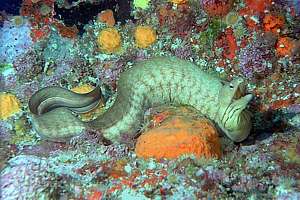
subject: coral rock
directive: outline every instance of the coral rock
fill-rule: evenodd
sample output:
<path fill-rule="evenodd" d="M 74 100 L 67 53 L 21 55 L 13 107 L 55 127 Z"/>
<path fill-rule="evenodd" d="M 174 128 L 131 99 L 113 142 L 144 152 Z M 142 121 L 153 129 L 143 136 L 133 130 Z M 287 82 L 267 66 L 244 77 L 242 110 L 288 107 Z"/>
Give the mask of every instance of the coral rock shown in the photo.
<path fill-rule="evenodd" d="M 203 156 L 207 158 L 215 157 L 219 158 L 221 155 L 221 147 L 219 139 L 218 134 L 212 123 L 208 120 L 204 118 L 198 119 L 191 119 L 190 117 L 178 116 L 172 116 L 167 120 L 163 122 L 161 126 L 150 130 L 141 135 L 138 139 L 135 150 L 138 157 L 149 158 L 153 157 L 157 159 L 164 158 L 170 159 L 173 158 L 177 158 L 182 155 L 187 154 L 193 154 L 197 157 L 201 157 Z"/>
<path fill-rule="evenodd" d="M 0 119 L 4 120 L 10 117 L 16 113 L 20 111 L 20 103 L 19 101 L 14 95 L 6 93 L 1 93 L 0 96 Z"/>
<path fill-rule="evenodd" d="M 41 73 L 43 69 L 42 66 L 42 60 L 41 58 L 36 51 L 32 50 L 29 50 L 29 51 L 19 56 L 14 60 L 13 65 L 14 68 L 16 72 L 16 74 L 20 80 L 29 81 L 33 79 L 37 76 L 37 74 Z"/>

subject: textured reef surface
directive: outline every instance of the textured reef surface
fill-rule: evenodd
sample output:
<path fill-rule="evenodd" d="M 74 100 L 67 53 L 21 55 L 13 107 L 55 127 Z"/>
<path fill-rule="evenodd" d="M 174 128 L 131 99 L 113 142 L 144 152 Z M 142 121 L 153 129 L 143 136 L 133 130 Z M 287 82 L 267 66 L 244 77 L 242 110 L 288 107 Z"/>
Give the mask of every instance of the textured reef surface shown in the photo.
<path fill-rule="evenodd" d="M 131 1 L 97 0 L 3 0 L 0 5 L 0 199 L 84 199 L 93 200 L 108 199 L 137 200 L 150 199 L 300 199 L 300 0 L 135 0 Z M 149 92 L 144 92 L 144 96 L 158 94 L 154 99 L 173 99 L 168 94 L 178 94 L 184 104 L 194 105 L 189 100 L 198 101 L 196 91 L 187 89 L 195 86 L 186 74 L 172 82 L 169 75 L 150 73 L 145 76 L 140 76 L 128 86 L 125 80 L 119 81 L 120 75 L 133 68 L 137 62 L 150 60 L 154 57 L 175 57 L 193 63 L 202 71 L 209 74 L 208 78 L 198 77 L 206 82 L 196 87 L 213 93 L 213 98 L 201 102 L 201 108 L 170 104 L 151 105 L 133 125 L 139 130 L 122 134 L 117 142 L 110 142 L 100 129 L 81 129 L 79 134 L 62 141 L 49 141 L 34 128 L 34 113 L 30 112 L 28 104 L 31 96 L 41 89 L 50 86 L 58 86 L 80 94 L 92 92 L 95 88 L 101 89 L 100 103 L 82 112 L 61 113 L 61 121 L 73 118 L 87 123 L 110 111 L 125 87 L 133 94 L 139 94 L 149 82 L 154 85 Z M 246 109 L 251 115 L 251 131 L 246 139 L 237 143 L 228 138 L 208 114 L 216 109 L 204 102 L 215 102 L 220 90 L 212 91 L 224 85 L 234 90 L 228 101 L 233 104 L 248 93 L 254 95 Z M 51 130 L 54 135 L 64 135 L 70 130 L 61 123 L 59 128 L 54 126 Z M 114 114 L 104 121 L 108 127 L 122 119 L 122 115 Z M 188 86 L 184 89 L 173 92 L 157 88 L 175 88 L 168 83 Z M 228 118 L 219 119 L 226 123 L 239 109 L 226 108 Z M 77 98 L 66 101 L 62 99 L 63 105 L 86 103 Z M 232 84 L 236 79 L 243 80 L 243 87 Z M 128 95 L 127 101 L 136 101 L 137 95 Z M 187 70 L 184 65 L 173 69 L 177 72 Z M 241 118 L 237 117 L 235 122 L 240 124 Z M 129 110 L 137 105 L 129 104 Z M 125 79 L 132 78 L 129 72 Z"/>

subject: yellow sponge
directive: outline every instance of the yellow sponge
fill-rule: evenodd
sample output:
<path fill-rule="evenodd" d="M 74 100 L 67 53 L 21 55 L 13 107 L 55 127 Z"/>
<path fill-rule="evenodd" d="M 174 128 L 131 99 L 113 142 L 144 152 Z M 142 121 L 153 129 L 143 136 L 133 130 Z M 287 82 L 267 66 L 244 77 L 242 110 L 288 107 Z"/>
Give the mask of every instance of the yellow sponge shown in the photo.
<path fill-rule="evenodd" d="M 105 28 L 107 29 L 103 29 L 99 34 L 97 40 L 97 42 L 101 50 L 102 50 L 106 53 L 111 53 L 115 52 L 119 50 L 121 46 L 121 37 L 117 29 L 113 28 Z"/>
<path fill-rule="evenodd" d="M 153 29 L 152 27 L 148 26 L 138 26 L 135 31 L 135 39 L 136 45 L 140 48 L 146 48 L 153 44 L 156 40 L 156 33 Z"/>
<path fill-rule="evenodd" d="M 85 85 L 78 86 L 71 89 L 72 91 L 78 93 L 82 94 L 87 93 L 93 90 L 95 88 L 92 86 L 87 84 L 83 84 Z"/>
<path fill-rule="evenodd" d="M 99 105 L 90 111 L 86 113 L 81 113 L 80 116 L 83 121 L 88 121 L 92 119 L 96 116 L 98 116 L 104 112 L 104 102 L 100 102 Z M 85 85 L 78 86 L 71 89 L 74 92 L 81 94 L 87 93 L 92 91 L 95 88 L 92 86 L 87 84 L 83 84 Z"/>
<path fill-rule="evenodd" d="M 187 0 L 170 0 L 170 2 L 172 2 L 174 4 L 183 4 L 187 3 Z"/>
<path fill-rule="evenodd" d="M 0 119 L 3 120 L 4 120 L 12 116 L 16 113 L 20 111 L 20 103 L 18 99 L 12 94 L 6 93 L 0 93 Z"/>

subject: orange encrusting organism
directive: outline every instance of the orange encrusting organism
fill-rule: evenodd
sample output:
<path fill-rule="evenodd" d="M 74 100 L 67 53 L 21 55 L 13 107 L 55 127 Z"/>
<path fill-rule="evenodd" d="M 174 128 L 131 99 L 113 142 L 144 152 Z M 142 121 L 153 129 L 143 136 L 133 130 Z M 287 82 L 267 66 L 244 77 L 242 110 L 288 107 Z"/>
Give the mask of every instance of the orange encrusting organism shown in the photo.
<path fill-rule="evenodd" d="M 276 51 L 277 55 L 282 57 L 287 56 L 291 56 L 295 47 L 295 44 L 291 38 L 287 37 L 280 37 L 277 42 L 276 45 Z"/>
<path fill-rule="evenodd" d="M 268 14 L 264 17 L 263 21 L 263 25 L 264 31 L 271 32 L 275 34 L 278 34 L 283 27 L 285 23 L 284 17 L 279 15 Z"/>
<path fill-rule="evenodd" d="M 113 27 L 115 24 L 115 17 L 114 19 L 113 11 L 109 9 L 105 10 L 98 14 L 98 19 L 99 21 L 104 23 L 108 25 L 109 27 Z"/>
<path fill-rule="evenodd" d="M 219 139 L 218 134 L 216 130 L 210 121 L 204 118 L 200 119 L 191 119 L 181 116 L 173 116 L 168 120 L 164 121 L 161 126 L 150 130 L 146 132 L 139 137 L 137 142 L 135 151 L 138 157 L 159 159 L 164 158 L 170 159 L 179 157 L 185 154 L 193 154 L 197 157 L 213 158 L 212 157 L 220 158 L 221 154 L 221 145 Z"/>
<path fill-rule="evenodd" d="M 94 189 L 91 191 L 91 194 L 89 194 L 87 199 L 90 200 L 101 200 L 103 196 L 103 194 L 100 190 Z"/>
<path fill-rule="evenodd" d="M 224 49 L 222 54 L 223 58 L 226 58 L 231 60 L 235 59 L 238 48 L 235 36 L 232 28 L 226 28 L 224 32 L 221 34 L 216 42 L 216 46 Z"/>
<path fill-rule="evenodd" d="M 72 27 L 67 26 L 60 22 L 56 21 L 53 24 L 55 25 L 58 31 L 61 36 L 66 38 L 75 39 L 77 36 L 79 31 L 78 30 L 76 26 L 77 25 L 73 25 Z"/>

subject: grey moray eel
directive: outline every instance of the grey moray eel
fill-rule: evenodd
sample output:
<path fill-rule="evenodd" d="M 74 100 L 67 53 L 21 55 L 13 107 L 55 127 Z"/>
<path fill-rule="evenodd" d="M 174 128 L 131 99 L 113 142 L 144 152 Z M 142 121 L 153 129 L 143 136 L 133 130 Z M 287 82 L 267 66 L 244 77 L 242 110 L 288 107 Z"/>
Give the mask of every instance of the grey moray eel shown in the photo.
<path fill-rule="evenodd" d="M 210 119 L 232 140 L 236 142 L 242 141 L 249 135 L 251 127 L 251 114 L 247 109 L 247 105 L 252 98 L 252 94 L 245 95 L 245 86 L 241 78 L 237 78 L 230 82 L 225 82 L 214 76 L 201 70 L 198 66 L 190 62 L 173 57 L 156 57 L 148 60 L 136 62 L 133 67 L 121 73 L 120 77 L 117 83 L 117 95 L 114 103 L 107 111 L 92 121 L 83 122 L 72 113 L 84 113 L 94 108 L 102 97 L 99 85 L 92 92 L 85 94 L 78 94 L 60 87 L 46 87 L 36 92 L 31 98 L 29 102 L 29 108 L 32 113 L 32 123 L 35 130 L 43 137 L 49 140 L 56 141 L 65 141 L 81 133 L 87 128 L 98 130 L 102 133 L 105 138 L 113 142 L 120 142 L 122 133 L 133 133 L 137 131 L 142 122 L 145 110 L 151 107 L 165 104 L 180 105 L 188 105 L 193 107 Z"/>

